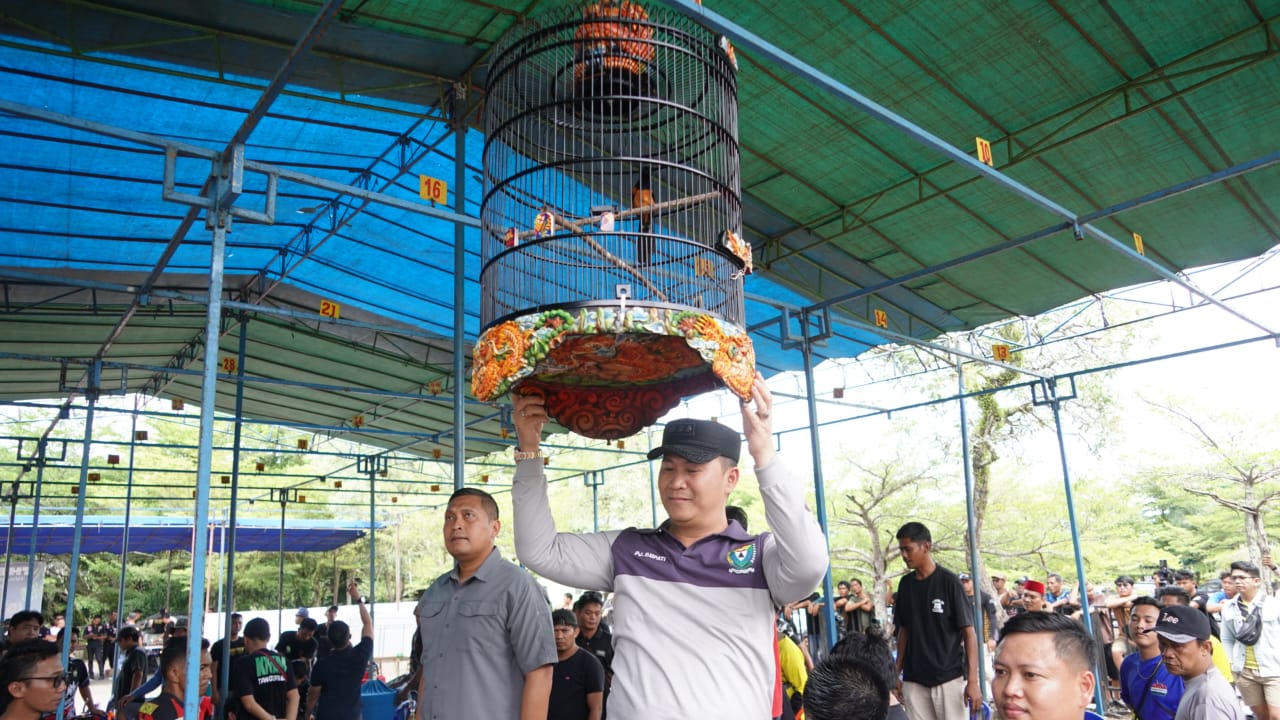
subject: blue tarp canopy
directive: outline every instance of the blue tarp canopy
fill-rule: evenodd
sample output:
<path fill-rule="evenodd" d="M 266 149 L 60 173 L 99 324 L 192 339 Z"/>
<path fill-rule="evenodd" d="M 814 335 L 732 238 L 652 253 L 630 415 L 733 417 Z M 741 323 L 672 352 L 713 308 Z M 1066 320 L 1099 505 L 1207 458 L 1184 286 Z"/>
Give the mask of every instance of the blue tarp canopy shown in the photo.
<path fill-rule="evenodd" d="M 287 520 L 284 532 L 284 547 L 290 552 L 316 552 L 332 550 L 366 536 L 368 524 L 323 519 Z M 133 517 L 129 519 L 129 552 L 153 552 L 172 550 L 190 551 L 193 530 L 190 518 L 179 517 Z M 81 532 L 81 553 L 120 553 L 123 546 L 125 525 L 123 516 L 85 515 Z M 38 553 L 49 555 L 70 554 L 73 548 L 76 518 L 72 515 L 41 515 L 36 533 Z M 280 523 L 267 519 L 237 519 L 235 552 L 259 551 L 276 552 L 281 547 Z M 29 550 L 32 532 L 31 516 L 18 515 L 12 527 L 12 546 L 14 555 L 26 555 Z M 225 525 L 213 524 L 209 546 L 211 552 L 222 552 Z M 8 535 L 0 536 L 0 546 L 8 553 Z"/>

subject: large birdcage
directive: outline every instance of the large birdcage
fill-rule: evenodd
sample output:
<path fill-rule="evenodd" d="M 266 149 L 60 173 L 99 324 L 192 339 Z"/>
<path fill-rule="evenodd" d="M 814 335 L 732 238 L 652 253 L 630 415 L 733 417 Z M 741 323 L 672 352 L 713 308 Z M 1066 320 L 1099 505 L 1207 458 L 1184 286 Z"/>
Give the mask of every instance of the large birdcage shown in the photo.
<path fill-rule="evenodd" d="M 603 0 L 553 9 L 519 23 L 494 47 L 485 103 L 484 196 L 482 207 L 482 327 L 473 370 L 473 390 L 479 399 L 494 399 L 509 390 L 544 393 L 551 415 L 571 429 L 591 437 L 622 437 L 652 422 L 681 398 L 725 383 L 741 395 L 748 395 L 755 362 L 743 328 L 743 274 L 750 272 L 750 247 L 742 240 L 735 65 L 731 46 L 682 14 L 625 0 Z"/>

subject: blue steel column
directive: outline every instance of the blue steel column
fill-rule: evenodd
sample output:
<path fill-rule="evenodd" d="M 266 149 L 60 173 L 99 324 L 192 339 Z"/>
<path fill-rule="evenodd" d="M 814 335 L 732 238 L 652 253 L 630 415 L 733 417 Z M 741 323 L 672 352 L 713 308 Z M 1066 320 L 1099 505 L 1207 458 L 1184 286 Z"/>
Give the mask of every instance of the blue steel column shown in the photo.
<path fill-rule="evenodd" d="M 12 481 L 10 494 L 8 498 L 10 503 L 10 511 L 6 534 L 3 587 L 0 591 L 0 609 L 4 608 L 7 603 L 7 596 L 9 588 L 9 575 L 12 553 L 13 529 L 16 518 L 16 508 L 18 497 L 18 489 L 20 485 L 20 480 L 16 478 Z M 31 579 L 28 575 L 28 589 L 31 585 Z"/>
<path fill-rule="evenodd" d="M 196 498 L 193 518 L 192 569 L 188 614 L 189 620 L 188 659 L 201 658 L 202 648 L 208 541 L 206 529 L 208 525 L 213 439 L 217 393 L 217 379 L 226 240 L 231 220 L 228 208 L 216 204 L 208 213 L 213 226 L 205 336 L 206 343 L 202 376 Z M 199 717 L 200 692 L 188 692 L 184 704 L 184 716 L 191 718 Z M 187 663 L 186 688 L 199 688 L 200 662 L 192 660 Z M 228 179 L 224 173 L 215 173 L 210 197 L 220 198 Z"/>
<path fill-rule="evenodd" d="M 131 430 L 125 506 L 124 525 L 122 533 L 122 540 L 118 581 L 117 606 L 117 625 L 124 617 L 125 590 L 127 559 L 129 550 L 131 519 L 133 483 L 135 460 L 136 437 L 139 408 L 139 400 L 135 396 L 134 403 L 134 409 L 131 415 Z M 111 660 L 114 674 L 116 665 L 114 656 Z"/>
<path fill-rule="evenodd" d="M 41 439 L 37 446 L 36 459 L 37 464 L 36 479 L 33 494 L 33 505 L 27 566 L 27 575 L 28 581 L 24 608 L 30 608 L 34 589 L 34 573 L 36 558 L 43 478 L 46 456 L 47 443 L 46 439 Z M 0 603 L 0 610 L 5 606 Z"/>
<path fill-rule="evenodd" d="M 454 489 L 461 489 L 465 482 L 465 443 L 466 427 L 465 396 L 467 384 L 464 380 L 465 317 L 466 241 L 465 225 L 454 223 L 454 347 L 453 364 L 454 386 Z M 463 117 L 455 117 L 454 121 L 455 151 L 454 199 L 456 212 L 464 215 L 466 211 L 466 126 Z"/>
<path fill-rule="evenodd" d="M 810 337 L 810 315 L 806 310 L 801 317 L 803 340 L 801 344 L 806 384 L 806 399 L 808 414 L 813 462 L 816 514 L 825 539 L 829 541 L 828 522 L 826 507 L 817 409 L 815 381 L 813 373 L 813 358 Z M 823 596 L 824 636 L 828 649 L 834 645 L 836 638 L 833 585 L 829 561 L 823 579 Z"/>
<path fill-rule="evenodd" d="M 1085 576 L 1072 490 L 1060 412 L 1061 401 L 1057 391 L 1057 379 L 1051 379 L 1043 382 L 1045 397 L 1049 399 L 1053 414 L 1062 470 L 1066 502 L 1079 588 L 1081 610 L 1086 630 L 1093 636 L 1094 631 L 1087 591 L 1084 590 Z M 1103 714 L 1106 709 L 1102 690 L 1104 683 L 1100 680 L 1095 687 L 1095 701 L 1098 714 Z M 1105 667 L 1094 669 L 1103 671 L 1096 677 L 1106 678 Z"/>
<path fill-rule="evenodd" d="M 356 458 L 357 472 L 363 472 L 367 477 L 369 482 L 369 525 L 368 534 L 369 544 L 368 589 L 365 594 L 371 617 L 374 613 L 376 581 L 376 478 L 389 467 L 389 456 L 385 454 L 375 454 Z"/>
<path fill-rule="evenodd" d="M 240 465 L 239 458 L 242 436 L 242 418 L 245 383 L 244 378 L 247 342 L 248 315 L 241 312 L 238 344 L 235 407 L 235 419 L 233 441 L 234 453 L 232 471 L 232 481 L 228 519 L 223 534 L 222 551 L 226 569 L 223 637 L 231 638 L 231 615 L 235 610 L 234 574 L 239 473 Z M 219 677 L 215 679 L 218 689 L 219 704 L 215 711 L 215 717 L 223 717 L 226 700 L 229 690 L 230 654 L 219 663 Z"/>
<path fill-rule="evenodd" d="M 90 367 L 85 392 L 87 403 L 84 435 L 81 453 L 80 472 L 76 505 L 75 521 L 65 615 L 69 628 L 74 626 L 74 613 L 78 575 L 81 556 L 82 535 L 87 491 L 87 483 L 92 445 L 93 426 L 96 404 L 99 396 L 101 377 L 101 360 L 96 358 Z M 72 632 L 65 632 L 61 646 L 61 662 L 65 668 L 69 657 Z M 55 717 L 63 717 L 63 710 L 67 699 L 64 693 L 59 701 Z"/>
<path fill-rule="evenodd" d="M 974 501 L 974 482 L 971 465 L 965 396 L 963 362 L 956 360 L 958 390 L 957 397 L 959 410 L 963 468 L 966 493 L 967 536 L 969 541 L 969 564 L 975 596 L 974 609 L 979 681 L 982 694 L 986 698 L 986 681 L 984 660 L 986 652 L 981 584 L 976 574 L 979 567 L 979 550 L 977 545 L 976 512 Z"/>
<path fill-rule="evenodd" d="M 599 502 L 598 495 L 599 487 L 604 483 L 604 478 L 603 471 L 586 471 L 583 476 L 584 484 L 590 486 L 592 491 L 593 521 L 593 532 L 599 532 L 599 513 L 598 506 Z"/>
<path fill-rule="evenodd" d="M 284 563 L 285 541 L 286 511 L 288 501 L 286 489 L 279 489 L 280 515 L 279 543 L 278 556 L 278 586 L 277 639 L 283 632 L 283 607 Z"/>

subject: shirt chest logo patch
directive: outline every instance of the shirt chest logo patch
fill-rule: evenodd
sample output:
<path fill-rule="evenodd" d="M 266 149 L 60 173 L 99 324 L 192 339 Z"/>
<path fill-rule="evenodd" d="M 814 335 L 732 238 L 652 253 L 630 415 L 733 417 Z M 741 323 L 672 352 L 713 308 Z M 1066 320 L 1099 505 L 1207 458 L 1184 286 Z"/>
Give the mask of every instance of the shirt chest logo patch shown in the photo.
<path fill-rule="evenodd" d="M 1151 693 L 1157 696 L 1167 696 L 1168 692 L 1168 688 L 1165 684 L 1158 682 L 1153 682 L 1151 685 Z"/>
<path fill-rule="evenodd" d="M 945 614 L 944 601 L 940 599 L 933 599 L 932 601 L 931 612 L 938 614 Z"/>
<path fill-rule="evenodd" d="M 729 571 L 736 574 L 751 573 L 755 572 L 754 563 L 756 556 L 756 546 L 754 542 L 731 549 L 727 555 L 727 559 L 730 565 Z"/>

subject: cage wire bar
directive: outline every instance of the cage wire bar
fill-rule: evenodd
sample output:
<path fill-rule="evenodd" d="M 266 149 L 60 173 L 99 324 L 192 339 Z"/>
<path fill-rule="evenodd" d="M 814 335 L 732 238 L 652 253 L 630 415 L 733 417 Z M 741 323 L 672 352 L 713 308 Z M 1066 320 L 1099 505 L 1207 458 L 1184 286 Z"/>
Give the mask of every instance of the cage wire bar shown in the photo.
<path fill-rule="evenodd" d="M 482 214 L 483 272 L 482 325 L 486 327 L 528 309 L 571 307 L 604 299 L 615 305 L 615 285 L 630 285 L 630 303 L 669 303 L 706 309 L 740 325 L 743 318 L 741 283 L 734 281 L 735 265 L 713 250 L 716 238 L 741 226 L 738 166 L 736 80 L 727 58 L 706 30 L 667 9 L 626 2 L 620 6 L 625 22 L 591 19 L 591 7 L 576 3 L 543 13 L 507 35 L 494 47 L 486 106 L 485 196 Z M 549 211 L 555 224 L 544 232 L 534 227 L 534 218 Z M 594 47 L 595 38 L 607 38 L 621 47 L 617 54 Z M 715 268 L 711 275 L 682 271 L 701 262 Z"/>

